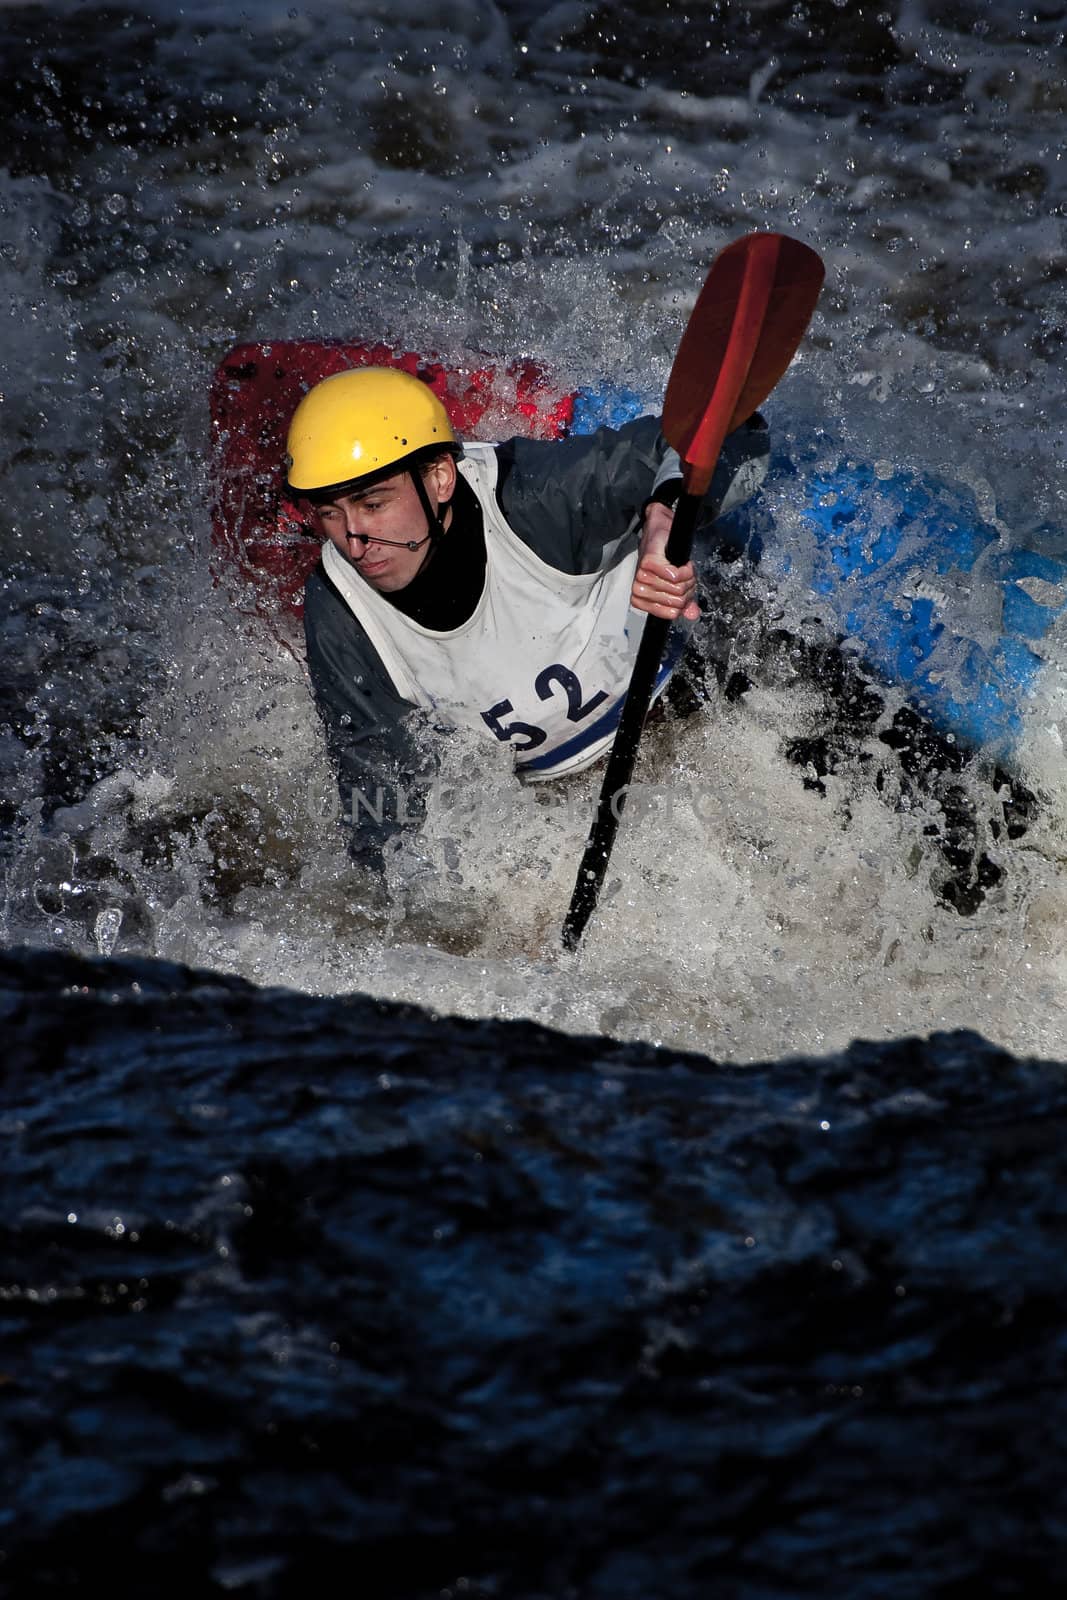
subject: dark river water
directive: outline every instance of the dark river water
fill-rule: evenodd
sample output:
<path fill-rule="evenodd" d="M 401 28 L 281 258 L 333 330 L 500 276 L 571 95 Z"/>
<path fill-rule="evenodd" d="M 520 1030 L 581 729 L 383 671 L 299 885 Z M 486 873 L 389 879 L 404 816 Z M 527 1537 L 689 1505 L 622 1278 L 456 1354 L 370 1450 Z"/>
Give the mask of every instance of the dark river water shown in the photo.
<path fill-rule="evenodd" d="M 1067 8 L 945 0 L 566 3 L 111 4 L 0 4 L 0 468 L 4 482 L 0 796 L 4 1049 L 0 1302 L 0 1593 L 279 1597 L 339 1589 L 387 1600 L 1026 1595 L 1062 1592 L 1067 1566 L 1064 1214 L 1067 624 L 1041 640 L 1044 677 L 1010 756 L 962 749 L 863 664 L 878 642 L 812 611 L 812 537 L 796 507 L 810 475 L 847 460 L 881 486 L 915 474 L 973 509 L 1001 555 L 1067 560 L 1063 348 L 1067 316 Z M 562 388 L 618 383 L 657 409 L 689 308 L 717 249 L 751 228 L 782 229 L 821 252 L 828 280 L 806 343 L 765 407 L 780 468 L 760 505 L 763 563 L 709 576 L 706 641 L 720 679 L 696 713 L 649 733 L 643 777 L 702 806 L 626 816 L 601 905 L 576 956 L 558 941 L 597 781 L 536 804 L 489 752 L 459 745 L 446 760 L 493 803 L 432 814 L 378 885 L 348 864 L 326 801 L 332 782 L 298 647 L 257 622 L 212 556 L 209 398 L 215 367 L 241 340 L 360 337 L 456 362 L 536 359 Z M 987 564 L 936 572 L 920 553 L 908 593 L 938 595 L 967 641 L 996 640 L 1001 604 Z"/>

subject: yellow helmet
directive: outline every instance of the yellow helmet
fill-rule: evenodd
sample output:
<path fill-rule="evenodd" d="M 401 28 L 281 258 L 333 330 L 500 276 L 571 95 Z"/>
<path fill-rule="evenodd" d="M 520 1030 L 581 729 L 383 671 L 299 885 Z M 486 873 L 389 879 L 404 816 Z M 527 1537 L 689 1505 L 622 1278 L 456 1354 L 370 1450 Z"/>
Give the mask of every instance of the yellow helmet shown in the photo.
<path fill-rule="evenodd" d="M 291 420 L 287 442 L 287 486 L 292 493 L 316 498 L 325 493 L 340 494 L 370 479 L 415 466 L 418 461 L 446 451 L 461 453 L 443 404 L 427 385 L 408 373 L 391 368 L 369 367 L 340 372 L 319 382 L 302 398 Z"/>

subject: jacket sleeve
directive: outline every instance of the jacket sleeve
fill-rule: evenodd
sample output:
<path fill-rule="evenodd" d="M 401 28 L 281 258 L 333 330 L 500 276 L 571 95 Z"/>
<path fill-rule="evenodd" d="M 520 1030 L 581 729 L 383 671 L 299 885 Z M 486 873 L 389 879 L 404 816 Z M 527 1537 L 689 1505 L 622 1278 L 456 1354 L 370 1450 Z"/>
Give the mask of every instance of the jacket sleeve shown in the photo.
<path fill-rule="evenodd" d="M 510 440 L 497 447 L 498 469 L 497 497 L 506 520 L 520 538 L 547 564 L 567 573 L 584 574 L 608 568 L 637 548 L 644 506 L 652 498 L 672 501 L 681 489 L 681 463 L 663 436 L 658 417 L 643 417 L 616 430 L 603 427 L 592 434 L 561 441 Z M 766 472 L 770 444 L 764 420 L 757 414 L 727 437 L 706 502 L 713 516 L 730 509 L 756 490 Z"/>
<path fill-rule="evenodd" d="M 436 770 L 431 741 L 417 741 L 412 713 L 415 708 L 398 695 L 365 632 L 329 582 L 320 564 L 312 571 L 305 586 L 304 621 L 308 664 L 315 699 L 324 727 L 328 752 L 337 774 L 341 805 L 340 820 L 347 830 L 351 856 L 372 869 L 380 869 L 387 844 L 405 825 L 420 821 Z"/>

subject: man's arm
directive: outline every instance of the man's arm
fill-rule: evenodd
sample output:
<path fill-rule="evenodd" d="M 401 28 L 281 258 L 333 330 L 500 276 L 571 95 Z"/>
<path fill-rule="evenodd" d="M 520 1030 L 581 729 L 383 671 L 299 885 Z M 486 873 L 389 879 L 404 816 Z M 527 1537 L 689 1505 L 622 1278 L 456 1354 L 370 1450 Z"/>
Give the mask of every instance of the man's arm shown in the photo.
<path fill-rule="evenodd" d="M 663 438 L 657 418 L 647 416 L 616 429 L 602 428 L 591 434 L 554 442 L 516 438 L 497 446 L 498 475 L 497 498 L 504 516 L 517 535 L 547 564 L 565 573 L 595 573 L 633 552 L 637 545 L 642 507 L 651 494 L 661 467 L 669 474 L 680 473 L 677 457 Z"/>
<path fill-rule="evenodd" d="M 309 669 L 316 702 L 324 727 L 328 751 L 337 773 L 341 804 L 341 819 L 348 832 L 352 857 L 372 868 L 380 870 L 385 846 L 406 824 L 420 820 L 435 770 L 432 753 L 416 743 L 410 724 L 411 705 L 397 694 L 379 658 L 360 625 L 318 566 L 309 576 L 305 590 L 304 621 Z"/>
<path fill-rule="evenodd" d="M 650 503 L 673 506 L 682 486 L 680 458 L 663 437 L 658 417 L 643 417 L 616 430 L 603 427 L 593 434 L 556 442 L 514 439 L 497 447 L 498 469 L 497 498 L 510 527 L 548 564 L 568 573 L 596 572 L 631 554 L 637 547 Z M 770 441 L 764 420 L 757 414 L 726 439 L 706 502 L 710 518 L 729 510 L 755 492 L 766 473 Z"/>

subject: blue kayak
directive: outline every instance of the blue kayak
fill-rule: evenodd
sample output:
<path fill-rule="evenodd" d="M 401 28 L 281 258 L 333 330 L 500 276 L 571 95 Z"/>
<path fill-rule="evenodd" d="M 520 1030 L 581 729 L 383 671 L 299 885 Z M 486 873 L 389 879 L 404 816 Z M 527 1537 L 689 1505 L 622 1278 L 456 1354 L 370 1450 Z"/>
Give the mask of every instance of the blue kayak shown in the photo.
<path fill-rule="evenodd" d="M 806 467 L 774 456 L 763 494 L 719 522 L 731 542 L 770 571 L 786 589 L 795 580 L 809 610 L 813 598 L 824 621 L 855 646 L 872 669 L 887 683 L 897 686 L 936 728 L 1002 761 L 1020 757 L 1024 741 L 1044 743 L 1046 756 L 1062 750 L 1050 705 L 1063 692 L 1052 634 L 1067 609 L 1067 561 L 1011 544 L 982 513 L 973 491 L 930 475 L 844 460 L 827 469 L 824 449 L 819 464 Z M 603 385 L 578 393 L 572 427 L 576 433 L 619 424 L 649 409 L 634 391 Z M 785 497 L 791 510 L 788 528 L 779 528 L 774 509 Z"/>

